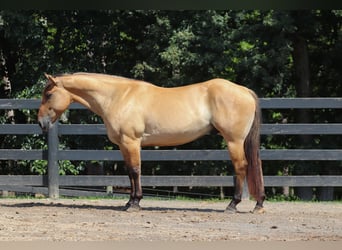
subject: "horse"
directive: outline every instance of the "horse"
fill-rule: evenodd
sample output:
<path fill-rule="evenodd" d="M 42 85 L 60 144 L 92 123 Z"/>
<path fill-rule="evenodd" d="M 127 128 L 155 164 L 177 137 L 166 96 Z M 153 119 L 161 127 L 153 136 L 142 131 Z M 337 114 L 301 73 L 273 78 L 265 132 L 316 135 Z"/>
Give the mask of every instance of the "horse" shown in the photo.
<path fill-rule="evenodd" d="M 141 184 L 141 148 L 145 146 L 175 146 L 190 142 L 214 130 L 218 131 L 226 141 L 231 160 L 233 164 L 236 177 L 234 196 L 225 211 L 233 213 L 237 212 L 237 204 L 241 202 L 242 192 L 245 179 L 247 177 L 249 192 L 257 202 L 252 212 L 260 213 L 264 212 L 263 204 L 265 197 L 262 168 L 259 152 L 260 142 L 260 121 L 261 113 L 257 96 L 252 90 L 227 80 L 218 78 L 199 83 L 191 84 L 185 86 L 166 88 L 157 86 L 147 82 L 113 75 L 81 72 L 77 73 L 54 76 L 45 73 L 47 82 L 42 94 L 42 99 L 38 114 L 38 122 L 43 131 L 47 131 L 68 107 L 73 102 L 80 103 L 102 118 L 110 141 L 118 145 L 124 160 L 131 186 L 130 197 L 124 209 L 128 211 L 138 211 L 142 208 L 139 203 L 143 196 Z"/>

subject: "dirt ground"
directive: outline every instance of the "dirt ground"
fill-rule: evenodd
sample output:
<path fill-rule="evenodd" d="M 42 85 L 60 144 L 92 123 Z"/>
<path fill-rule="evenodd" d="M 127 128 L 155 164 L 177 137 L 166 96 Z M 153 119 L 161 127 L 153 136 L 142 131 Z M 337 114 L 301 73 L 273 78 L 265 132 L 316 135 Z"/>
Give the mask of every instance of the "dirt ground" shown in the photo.
<path fill-rule="evenodd" d="M 254 208 L 254 202 L 244 200 L 238 207 L 240 212 L 235 214 L 228 214 L 223 212 L 229 201 L 194 201 L 160 200 L 145 199 L 141 201 L 143 211 L 130 213 L 122 211 L 125 200 L 115 200 L 61 199 L 57 200 L 41 199 L 0 199 L 0 241 L 27 241 L 36 240 L 59 241 L 127 241 L 135 240 L 154 241 L 229 241 L 233 240 L 266 241 L 342 241 L 342 202 L 332 202 L 321 203 L 305 202 L 265 202 L 266 214 L 252 214 L 248 212 Z"/>

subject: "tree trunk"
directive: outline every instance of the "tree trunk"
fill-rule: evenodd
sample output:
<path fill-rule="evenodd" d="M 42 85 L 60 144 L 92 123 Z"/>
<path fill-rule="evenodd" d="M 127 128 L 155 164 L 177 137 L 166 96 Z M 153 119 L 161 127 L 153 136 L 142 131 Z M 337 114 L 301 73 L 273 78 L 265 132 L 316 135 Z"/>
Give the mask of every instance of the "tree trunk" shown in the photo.
<path fill-rule="evenodd" d="M 293 56 L 295 75 L 295 85 L 298 97 L 307 97 L 311 96 L 310 77 L 309 64 L 309 60 L 307 48 L 307 43 L 305 39 L 300 34 L 296 34 L 293 41 Z M 299 187 L 295 189 L 296 195 L 300 198 L 304 200 L 311 200 L 313 195 L 313 187 Z M 311 117 L 310 110 L 303 109 L 299 109 L 296 113 L 296 119 L 297 123 L 311 123 Z M 299 143 L 301 148 L 305 148 L 310 147 L 312 139 L 312 135 L 299 135 Z M 302 163 L 295 168 L 295 174 L 301 174 L 305 173 L 305 168 L 307 164 Z"/>
<path fill-rule="evenodd" d="M 4 56 L 2 48 L 0 48 L 0 71 L 1 83 L 0 85 L 2 90 L 0 96 L 0 98 L 10 98 L 12 88 L 11 83 L 9 79 L 5 56 Z M 7 110 L 6 113 L 6 119 L 9 123 L 14 124 L 14 111 L 12 110 Z"/>
<path fill-rule="evenodd" d="M 11 83 L 8 76 L 8 71 L 6 65 L 6 59 L 4 55 L 2 45 L 0 48 L 0 90 L 1 88 L 0 94 L 0 98 L 10 98 L 12 88 Z M 14 114 L 14 110 L 6 110 L 4 114 L 6 118 L 6 121 L 11 124 L 15 124 Z M 15 161 L 13 160 L 8 160 L 7 163 L 9 169 L 13 169 L 15 166 Z M 2 190 L 3 194 L 6 194 L 6 190 Z M 3 143 L 3 138 L 0 138 L 0 142 L 1 140 Z M 5 145 L 0 145 L 2 147 Z"/>

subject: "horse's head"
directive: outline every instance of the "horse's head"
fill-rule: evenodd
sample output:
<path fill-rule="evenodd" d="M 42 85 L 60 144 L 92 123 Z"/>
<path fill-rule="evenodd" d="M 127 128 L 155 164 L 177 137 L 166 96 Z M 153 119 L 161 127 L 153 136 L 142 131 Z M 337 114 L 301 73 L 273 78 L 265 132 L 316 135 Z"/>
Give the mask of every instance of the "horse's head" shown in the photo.
<path fill-rule="evenodd" d="M 71 96 L 69 92 L 65 89 L 61 83 L 58 78 L 53 77 L 50 75 L 44 74 L 48 80 L 46 85 L 42 94 L 42 101 L 39 109 L 38 116 L 38 122 L 43 131 L 47 131 L 54 122 L 60 117 L 63 112 L 67 109 L 71 102 Z"/>

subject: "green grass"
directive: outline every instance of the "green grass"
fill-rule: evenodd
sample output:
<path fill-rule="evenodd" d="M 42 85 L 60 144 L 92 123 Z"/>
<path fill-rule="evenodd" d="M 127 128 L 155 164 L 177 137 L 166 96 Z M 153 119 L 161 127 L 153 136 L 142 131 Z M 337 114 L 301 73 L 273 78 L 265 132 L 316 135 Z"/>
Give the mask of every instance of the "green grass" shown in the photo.
<path fill-rule="evenodd" d="M 231 196 L 224 199 L 216 198 L 196 198 L 179 195 L 179 196 L 168 197 L 148 196 L 144 196 L 143 200 L 166 200 L 189 201 L 197 201 L 218 202 L 227 201 L 231 200 Z M 114 195 L 94 196 L 80 196 L 76 197 L 66 196 L 60 196 L 60 199 L 81 200 L 126 200 L 129 198 L 129 194 L 125 195 L 119 196 Z M 314 202 L 312 203 L 319 202 L 324 202 L 326 201 L 319 201 L 315 199 L 308 201 L 302 200 L 296 196 L 274 195 L 265 200 L 268 202 Z M 37 200 L 41 199 L 45 199 L 49 198 L 44 196 L 40 197 L 30 194 L 18 194 L 16 195 L 11 195 L 4 197 L 0 195 L 0 200 L 3 199 L 37 199 Z M 327 202 L 331 202 L 342 203 L 342 200 L 332 200 Z"/>

